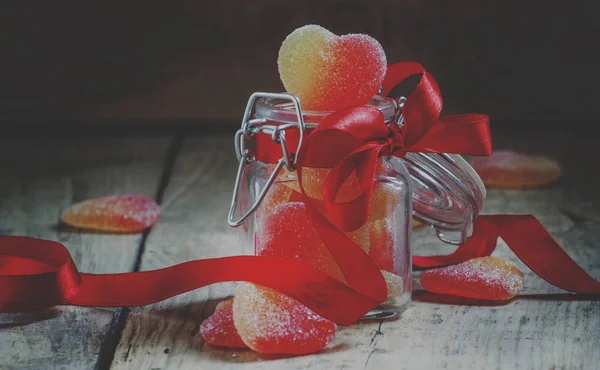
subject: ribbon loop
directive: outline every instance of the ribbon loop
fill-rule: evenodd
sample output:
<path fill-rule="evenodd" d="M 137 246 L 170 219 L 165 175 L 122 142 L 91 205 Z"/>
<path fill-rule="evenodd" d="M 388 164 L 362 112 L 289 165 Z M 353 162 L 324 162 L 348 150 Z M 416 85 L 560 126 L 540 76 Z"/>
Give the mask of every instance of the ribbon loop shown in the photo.
<path fill-rule="evenodd" d="M 59 243 L 50 241 L 24 237 L 5 236 L 0 238 L 0 312 L 7 312 L 39 309 L 66 303 L 78 292 L 81 281 L 81 277 L 74 264 L 68 251 Z"/>

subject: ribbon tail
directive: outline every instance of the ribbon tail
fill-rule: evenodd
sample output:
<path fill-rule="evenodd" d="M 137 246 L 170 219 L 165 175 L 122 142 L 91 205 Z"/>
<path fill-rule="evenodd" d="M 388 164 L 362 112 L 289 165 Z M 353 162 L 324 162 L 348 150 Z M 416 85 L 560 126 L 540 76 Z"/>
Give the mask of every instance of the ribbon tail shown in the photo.
<path fill-rule="evenodd" d="M 353 265 L 353 271 L 349 279 L 356 289 L 301 261 L 273 256 L 238 256 L 190 261 L 162 269 L 118 274 L 85 274 L 77 271 L 67 250 L 63 245 L 52 241 L 22 237 L 0 237 L 0 312 L 16 312 L 42 309 L 58 305 L 69 305 L 101 307 L 125 307 L 140 306 L 158 302 L 173 296 L 219 282 L 244 281 L 255 283 L 274 289 L 297 300 L 318 314 L 341 325 L 351 325 L 385 299 L 386 286 L 378 270 L 374 272 L 367 268 L 367 280 L 361 281 L 363 261 L 358 251 L 346 250 L 347 245 L 339 245 L 336 253 L 343 266 Z M 347 252 L 347 257 L 339 257 Z"/>
<path fill-rule="evenodd" d="M 122 307 L 141 306 L 161 301 L 168 298 L 212 284 L 231 281 L 246 281 L 266 286 L 295 299 L 323 317 L 342 325 L 350 325 L 379 303 L 377 300 L 359 293 L 351 287 L 321 271 L 299 261 L 279 257 L 261 256 L 236 256 L 192 261 L 162 269 L 133 273 L 96 275 L 92 274 L 81 274 L 82 280 L 79 292 L 66 303 L 71 305 L 101 307 Z M 347 309 L 350 301 L 354 307 Z"/>
<path fill-rule="evenodd" d="M 473 235 L 452 254 L 443 256 L 413 256 L 413 263 L 416 267 L 424 269 L 444 266 L 464 262 L 473 258 L 488 256 L 495 250 L 498 237 L 502 238 L 515 255 L 529 267 L 532 271 L 552 285 L 570 292 L 584 294 L 600 294 L 600 283 L 592 277 L 573 260 L 533 215 L 481 215 L 475 221 Z"/>

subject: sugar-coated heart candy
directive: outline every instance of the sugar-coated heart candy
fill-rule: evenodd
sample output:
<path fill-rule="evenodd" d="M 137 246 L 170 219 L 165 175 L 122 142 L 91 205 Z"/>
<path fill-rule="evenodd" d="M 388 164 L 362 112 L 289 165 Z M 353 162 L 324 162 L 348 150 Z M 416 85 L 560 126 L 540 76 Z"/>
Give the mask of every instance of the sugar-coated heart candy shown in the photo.
<path fill-rule="evenodd" d="M 290 199 L 293 189 L 279 182 L 275 182 L 270 187 L 265 195 L 265 197 L 261 203 L 258 212 L 263 215 L 269 214 L 273 209 L 275 207 L 281 204 L 288 202 Z"/>
<path fill-rule="evenodd" d="M 335 260 L 318 235 L 310 220 L 306 205 L 301 202 L 288 202 L 274 207 L 270 213 L 265 216 L 261 226 L 261 230 L 255 250 L 255 255 L 277 256 L 301 261 L 323 271 L 340 280 L 345 281 L 344 276 Z"/>
<path fill-rule="evenodd" d="M 278 53 L 278 65 L 280 76 L 286 91 L 299 97 L 303 109 L 332 111 L 351 106 L 365 105 L 378 91 L 386 74 L 387 62 L 384 50 L 377 40 L 365 34 L 352 34 L 338 36 L 318 25 L 307 25 L 294 30 L 283 42 Z"/>
<path fill-rule="evenodd" d="M 221 302 L 216 306 L 215 311 L 212 315 L 202 322 L 200 326 L 200 332 L 205 341 L 210 344 L 216 346 L 239 348 L 247 348 L 247 346 L 242 340 L 238 333 L 233 320 L 233 299 L 228 299 Z"/>
<path fill-rule="evenodd" d="M 242 283 L 236 290 L 233 306 L 233 317 L 238 333 L 246 345 L 256 352 L 299 355 L 317 352 L 325 348 L 334 338 L 336 330 L 336 324 L 320 316 L 295 300 L 269 288 L 250 283 Z"/>
<path fill-rule="evenodd" d="M 391 213 L 393 213 L 401 199 L 399 191 L 393 187 L 377 181 L 374 186 L 371 201 L 369 216 L 368 221 L 374 221 L 383 219 L 389 217 Z"/>
<path fill-rule="evenodd" d="M 369 256 L 376 265 L 381 269 L 391 272 L 395 271 L 395 262 L 396 254 L 394 242 L 395 233 L 394 230 L 395 225 L 392 218 L 389 219 L 385 218 L 380 220 L 368 223 L 369 227 L 370 245 Z"/>
<path fill-rule="evenodd" d="M 403 291 L 403 281 L 402 277 L 387 271 L 381 269 L 381 272 L 385 280 L 388 292 L 387 297 L 395 297 L 401 295 Z"/>
<path fill-rule="evenodd" d="M 303 187 L 307 196 L 314 199 L 323 200 L 323 187 L 326 179 L 331 170 L 328 168 L 322 168 L 304 167 L 302 170 L 302 175 Z M 346 202 L 356 198 L 360 193 L 361 189 L 356 175 L 353 173 L 341 186 L 335 199 L 336 202 Z M 296 191 L 300 193 L 300 187 L 298 181 L 281 182 Z M 290 172 L 284 169 L 279 177 L 288 178 L 297 178 L 297 171 Z"/>
<path fill-rule="evenodd" d="M 369 213 L 368 221 L 375 221 L 387 217 L 390 213 L 394 211 L 400 200 L 399 191 L 390 186 L 377 181 L 374 185 Z M 314 168 L 306 167 L 302 169 L 303 187 L 308 197 L 323 201 L 323 188 L 326 179 L 331 170 L 328 168 Z M 335 198 L 335 203 L 342 203 L 350 201 L 358 197 L 361 193 L 361 188 L 357 177 L 354 172 L 341 186 Z M 281 183 L 300 193 L 300 187 L 298 181 L 284 181 Z M 281 179 L 297 178 L 297 173 L 284 170 L 280 176 Z"/>
<path fill-rule="evenodd" d="M 421 276 L 420 281 L 424 289 L 430 292 L 487 300 L 507 300 L 513 298 L 521 291 L 524 281 L 524 274 L 513 262 L 497 257 L 482 257 L 473 259 L 463 263 L 425 271 Z"/>
<path fill-rule="evenodd" d="M 366 223 L 358 229 L 344 233 L 347 236 L 364 251 L 368 254 L 370 247 L 370 230 L 369 225 L 370 224 Z"/>
<path fill-rule="evenodd" d="M 476 157 L 471 162 L 473 167 L 481 178 L 485 185 L 490 188 L 512 188 L 516 189 L 541 187 L 549 185 L 557 181 L 561 176 L 562 171 L 560 165 L 553 160 L 544 156 L 534 156 L 518 153 L 508 150 L 494 151 L 491 157 Z"/>
<path fill-rule="evenodd" d="M 288 181 L 277 182 L 273 184 L 274 188 L 269 190 L 263 201 L 264 205 L 261 204 L 259 211 L 260 215 L 267 215 L 273 210 L 274 206 L 288 202 L 293 191 L 300 191 L 298 181 Z M 358 245 L 366 252 L 368 252 L 370 243 L 368 226 L 366 224 L 358 229 L 345 233 L 348 237 Z M 319 201 L 317 202 L 313 202 L 314 206 L 327 218 L 327 213 L 323 202 Z M 266 226 L 262 225 L 261 231 Z"/>
<path fill-rule="evenodd" d="M 88 200 L 72 205 L 62 212 L 61 218 L 62 222 L 80 228 L 108 232 L 130 233 L 142 231 L 156 223 L 160 214 L 160 207 L 152 200 L 144 196 L 138 195 L 114 195 Z"/>

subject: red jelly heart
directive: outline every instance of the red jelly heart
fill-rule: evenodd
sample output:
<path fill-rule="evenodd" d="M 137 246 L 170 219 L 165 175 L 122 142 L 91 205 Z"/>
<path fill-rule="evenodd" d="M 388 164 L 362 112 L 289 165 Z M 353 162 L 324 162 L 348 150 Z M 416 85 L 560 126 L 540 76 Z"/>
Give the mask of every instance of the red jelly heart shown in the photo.
<path fill-rule="evenodd" d="M 257 352 L 266 353 L 292 354 L 296 355 L 312 353 L 323 349 L 331 342 L 335 335 L 336 324 L 320 316 L 295 300 L 266 287 L 249 283 L 242 283 L 236 291 L 233 306 L 233 317 L 238 333 L 246 345 Z"/>
<path fill-rule="evenodd" d="M 387 65 L 385 53 L 379 42 L 370 36 L 362 34 L 348 34 L 340 37 L 317 25 L 307 25 L 294 30 L 282 43 L 278 57 L 278 65 L 280 76 L 286 90 L 300 98 L 303 109 L 331 111 L 351 106 L 364 105 L 376 94 L 384 79 Z"/>
<path fill-rule="evenodd" d="M 301 202 L 289 202 L 277 206 L 265 217 L 260 229 L 261 230 L 255 250 L 256 255 L 276 256 L 299 260 L 325 272 L 342 281 L 346 281 L 337 263 L 320 238 L 310 220 L 306 206 Z"/>
<path fill-rule="evenodd" d="M 159 218 L 160 212 L 160 207 L 152 200 L 144 196 L 138 195 L 116 195 L 114 196 L 107 196 L 78 203 L 72 205 L 62 213 L 61 219 L 64 223 L 81 228 L 100 231 L 125 233 L 130 232 L 139 232 L 155 224 Z"/>
<path fill-rule="evenodd" d="M 215 311 L 212 315 L 202 322 L 200 328 L 200 332 L 205 341 L 211 345 L 236 348 L 248 348 L 242 340 L 235 327 L 233 319 L 233 299 L 229 299 L 219 303 L 216 307 Z"/>
<path fill-rule="evenodd" d="M 513 298 L 521 291 L 524 281 L 524 275 L 513 262 L 497 257 L 483 257 L 473 259 L 463 263 L 426 271 L 421 275 L 420 282 L 424 289 L 430 292 L 487 300 L 505 300 Z"/>
<path fill-rule="evenodd" d="M 557 181 L 561 176 L 562 171 L 560 165 L 552 159 L 542 156 L 533 156 L 522 154 L 507 150 L 495 151 L 491 157 L 477 157 L 473 159 L 471 163 L 473 167 L 479 175 L 486 186 L 492 188 L 531 188 L 549 185 Z"/>

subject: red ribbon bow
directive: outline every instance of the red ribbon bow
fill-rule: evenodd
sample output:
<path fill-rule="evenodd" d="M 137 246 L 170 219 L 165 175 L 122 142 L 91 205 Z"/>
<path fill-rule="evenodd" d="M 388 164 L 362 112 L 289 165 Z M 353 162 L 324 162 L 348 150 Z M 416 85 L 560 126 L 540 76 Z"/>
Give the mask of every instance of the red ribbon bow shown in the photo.
<path fill-rule="evenodd" d="M 78 272 L 66 248 L 55 242 L 23 237 L 0 237 L 0 313 L 39 309 L 62 304 L 85 306 L 138 306 L 152 303 L 210 284 L 228 281 L 249 281 L 269 287 L 298 300 L 317 313 L 339 324 L 350 325 L 386 298 L 387 288 L 379 270 L 366 254 L 340 231 L 353 229 L 366 219 L 376 161 L 381 153 L 400 156 L 409 151 L 489 155 L 492 148 L 487 116 L 479 115 L 440 116 L 442 100 L 435 81 L 418 63 L 409 62 L 390 65 L 383 85 L 386 95 L 401 81 L 414 74 L 422 74 L 421 81 L 408 98 L 403 111 L 407 123 L 400 130 L 387 128 L 379 111 L 365 107 L 348 109 L 332 114 L 307 137 L 306 147 L 298 157 L 299 173 L 302 166 L 333 167 L 324 187 L 324 197 L 329 216 L 335 227 L 313 206 L 305 194 L 296 192 L 295 197 L 307 204 L 316 229 L 343 271 L 346 283 L 341 282 L 320 271 L 297 260 L 263 256 L 240 256 L 192 261 L 158 270 L 118 274 L 87 274 Z M 570 258 L 533 216 L 485 215 L 475 220 L 473 237 L 448 256 L 413 256 L 413 265 L 426 268 L 448 265 L 492 254 L 499 236 L 538 275 L 560 288 L 577 293 L 600 294 L 600 285 Z M 348 203 L 334 204 L 335 193 L 341 184 L 354 170 L 358 174 L 363 192 L 358 198 Z M 281 154 L 280 146 L 273 144 L 268 135 L 258 135 L 255 154 L 259 160 L 276 164 Z M 351 210 L 358 215 L 348 217 L 343 210 Z M 291 153 L 295 141 L 288 138 Z"/>
<path fill-rule="evenodd" d="M 479 115 L 463 115 L 463 121 L 451 121 L 431 120 L 429 125 L 422 125 L 423 132 L 409 129 L 412 123 L 406 119 L 407 124 L 400 128 L 395 124 L 386 125 L 383 115 L 377 108 L 370 106 L 343 109 L 331 114 L 307 137 L 298 158 L 299 174 L 302 172 L 301 167 L 324 167 L 333 168 L 324 185 L 323 199 L 331 220 L 341 231 L 352 231 L 363 225 L 368 217 L 369 205 L 373 187 L 378 158 L 382 155 L 404 156 L 406 152 L 427 152 L 478 155 L 490 155 L 492 151 L 487 117 Z M 345 203 L 335 203 L 334 200 L 342 184 L 355 170 L 362 192 L 356 199 Z M 405 112 L 412 117 L 411 109 L 414 105 L 405 106 Z M 454 140 L 441 140 L 441 138 L 455 137 Z"/>

